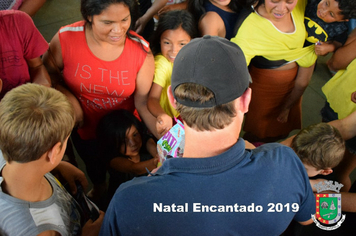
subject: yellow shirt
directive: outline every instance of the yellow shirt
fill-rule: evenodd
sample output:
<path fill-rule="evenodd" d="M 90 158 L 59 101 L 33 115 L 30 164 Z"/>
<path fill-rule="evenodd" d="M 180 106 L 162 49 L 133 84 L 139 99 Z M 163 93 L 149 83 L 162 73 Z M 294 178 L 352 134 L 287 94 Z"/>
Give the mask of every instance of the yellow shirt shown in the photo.
<path fill-rule="evenodd" d="M 159 54 L 155 56 L 155 71 L 154 78 L 153 82 L 162 87 L 162 91 L 160 99 L 160 104 L 163 109 L 169 116 L 174 117 L 178 117 L 179 113 L 173 108 L 169 101 L 167 94 L 167 90 L 169 85 L 171 85 L 171 78 L 173 67 L 173 63 L 166 59 L 162 54 Z"/>
<path fill-rule="evenodd" d="M 314 51 L 314 45 L 303 48 L 304 42 L 307 36 L 304 23 L 304 12 L 307 1 L 305 0 L 298 0 L 298 2 L 291 14 L 295 27 L 295 31 L 292 33 L 286 33 L 282 32 L 275 27 L 272 22 L 254 12 L 249 15 L 242 24 L 237 34 L 231 41 L 239 45 L 244 53 L 248 65 L 253 57 L 258 56 L 262 56 L 269 60 L 285 60 L 291 62 L 296 61 L 301 67 L 308 67 L 314 64 L 317 57 Z"/>
<path fill-rule="evenodd" d="M 326 97 L 329 103 L 331 108 L 338 114 L 338 119 L 342 119 L 349 115 L 356 110 L 356 104 L 351 101 L 351 94 L 356 91 L 356 59 L 354 59 L 348 66 L 345 70 L 340 70 L 321 88 Z"/>

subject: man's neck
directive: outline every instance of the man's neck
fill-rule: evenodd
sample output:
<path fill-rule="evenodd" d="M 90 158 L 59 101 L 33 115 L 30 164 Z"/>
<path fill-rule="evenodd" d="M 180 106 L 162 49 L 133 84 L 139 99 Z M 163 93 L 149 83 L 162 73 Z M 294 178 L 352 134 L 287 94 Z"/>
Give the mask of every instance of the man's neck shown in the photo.
<path fill-rule="evenodd" d="M 183 157 L 196 158 L 202 158 L 215 156 L 221 154 L 229 149 L 238 141 L 239 137 L 240 129 L 241 125 L 237 125 L 233 123 L 223 129 L 219 130 L 209 131 L 198 131 L 192 128 L 185 125 L 185 144 Z"/>

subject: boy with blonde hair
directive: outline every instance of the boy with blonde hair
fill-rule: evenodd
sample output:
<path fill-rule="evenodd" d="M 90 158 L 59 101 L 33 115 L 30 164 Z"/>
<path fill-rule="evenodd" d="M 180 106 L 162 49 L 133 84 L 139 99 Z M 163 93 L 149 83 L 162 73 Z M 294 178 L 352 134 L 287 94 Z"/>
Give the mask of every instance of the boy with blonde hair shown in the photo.
<path fill-rule="evenodd" d="M 64 95 L 54 89 L 34 84 L 25 84 L 13 89 L 5 95 L 0 104 L 0 147 L 2 156 L 0 151 L 0 235 L 81 235 L 97 235 L 103 218 L 103 213 L 95 223 L 88 222 L 82 230 L 81 217 L 78 205 L 71 196 L 55 178 L 50 172 L 61 162 L 67 143 L 68 138 L 74 125 L 75 117 L 73 108 Z"/>
<path fill-rule="evenodd" d="M 334 127 L 329 124 L 325 123 L 318 123 L 301 130 L 293 139 L 290 146 L 296 153 L 299 157 L 303 163 L 307 171 L 309 178 L 320 174 L 325 175 L 331 174 L 333 172 L 332 168 L 336 167 L 340 163 L 343 158 L 345 150 L 345 143 L 339 131 Z"/>

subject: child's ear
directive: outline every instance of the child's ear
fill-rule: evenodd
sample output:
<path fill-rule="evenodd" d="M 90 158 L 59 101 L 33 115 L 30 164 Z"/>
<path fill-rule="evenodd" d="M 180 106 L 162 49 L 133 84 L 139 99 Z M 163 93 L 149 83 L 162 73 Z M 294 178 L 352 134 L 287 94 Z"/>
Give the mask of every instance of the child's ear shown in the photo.
<path fill-rule="evenodd" d="M 176 101 L 173 95 L 172 89 L 170 84 L 167 89 L 167 93 L 170 104 L 171 102 L 172 107 L 176 109 Z"/>
<path fill-rule="evenodd" d="M 321 170 L 319 174 L 324 175 L 328 175 L 332 173 L 334 171 L 330 168 L 325 169 Z"/>
<path fill-rule="evenodd" d="M 57 162 L 58 158 L 62 158 L 61 159 L 63 158 L 58 155 L 60 153 L 62 145 L 61 142 L 58 142 L 48 151 L 47 155 L 51 164 L 55 164 Z"/>

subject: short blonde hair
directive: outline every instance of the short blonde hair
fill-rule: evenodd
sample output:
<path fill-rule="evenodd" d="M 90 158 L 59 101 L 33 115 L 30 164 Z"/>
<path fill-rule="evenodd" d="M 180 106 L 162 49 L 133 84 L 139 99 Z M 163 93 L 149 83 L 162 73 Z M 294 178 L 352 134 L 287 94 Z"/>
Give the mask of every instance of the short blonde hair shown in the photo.
<path fill-rule="evenodd" d="M 228 102 L 230 103 L 215 106 L 210 108 L 203 108 L 189 107 L 181 104 L 177 102 L 177 110 L 182 118 L 188 126 L 197 130 L 202 131 L 210 131 L 216 129 L 222 129 L 231 123 L 236 114 L 234 105 L 234 101 Z M 198 84 L 190 83 L 185 83 L 176 87 L 174 91 L 175 97 L 182 100 L 186 100 L 197 101 L 203 103 L 215 97 L 212 91 L 204 86 Z"/>
<path fill-rule="evenodd" d="M 39 159 L 42 155 L 53 147 L 56 143 L 60 142 L 63 144 L 73 129 L 75 118 L 74 110 L 71 104 L 65 96 L 60 92 L 52 88 L 45 87 L 41 85 L 28 83 L 20 86 L 13 89 L 6 94 L 0 103 L 0 149 L 2 150 L 4 158 L 9 162 L 14 161 L 21 163 L 25 163 Z"/>
<path fill-rule="evenodd" d="M 343 158 L 345 150 L 345 143 L 339 131 L 334 127 L 326 123 L 320 123 L 313 125 L 309 126 L 303 129 L 296 135 L 292 141 L 291 147 L 296 153 L 299 157 L 303 163 L 309 164 L 319 170 L 336 167 L 340 163 Z"/>

